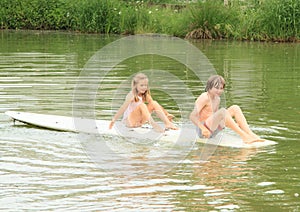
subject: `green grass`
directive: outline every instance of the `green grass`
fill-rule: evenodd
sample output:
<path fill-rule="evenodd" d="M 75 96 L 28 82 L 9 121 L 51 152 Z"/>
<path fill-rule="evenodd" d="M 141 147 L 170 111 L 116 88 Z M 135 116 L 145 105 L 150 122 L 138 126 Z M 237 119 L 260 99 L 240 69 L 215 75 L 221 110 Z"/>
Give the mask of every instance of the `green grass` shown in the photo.
<path fill-rule="evenodd" d="M 235 0 L 231 0 L 228 6 L 225 7 L 222 0 L 209 0 L 192 3 L 188 1 L 172 0 L 147 0 L 141 1 L 119 0 L 79 0 L 75 1 L 71 0 L 0 0 L 0 29 L 7 29 L 61 30 L 68 30 L 89 33 L 124 34 L 155 33 L 161 33 L 184 38 L 209 39 L 261 40 L 266 41 L 299 41 L 300 36 L 298 30 L 300 27 L 300 0 L 249 0 L 245 1 Z"/>

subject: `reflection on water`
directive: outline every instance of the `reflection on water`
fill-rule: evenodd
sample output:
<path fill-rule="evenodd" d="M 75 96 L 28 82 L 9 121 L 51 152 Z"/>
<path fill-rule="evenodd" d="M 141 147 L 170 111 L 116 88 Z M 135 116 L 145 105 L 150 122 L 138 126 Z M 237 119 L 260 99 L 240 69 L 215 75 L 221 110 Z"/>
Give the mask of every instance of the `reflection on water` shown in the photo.
<path fill-rule="evenodd" d="M 197 143 L 191 146 L 182 158 L 183 147 L 168 144 L 146 143 L 139 145 L 120 138 L 60 132 L 40 129 L 21 124 L 14 125 L 4 114 L 0 114 L 0 210 L 7 211 L 66 211 L 241 211 L 299 211 L 299 152 L 298 148 L 299 136 L 299 60 L 295 59 L 299 54 L 298 45 L 272 45 L 243 43 L 203 42 L 194 44 L 210 58 L 218 73 L 224 75 L 227 81 L 226 92 L 226 104 L 240 104 L 248 118 L 251 128 L 263 137 L 277 141 L 278 145 L 260 149 L 239 149 L 218 147 L 214 153 L 207 161 L 203 161 L 203 144 Z M 117 38 L 106 38 L 93 35 L 73 35 L 60 33 L 28 34 L 23 38 L 22 32 L 14 33 L 1 32 L 0 67 L 0 111 L 17 110 L 62 115 L 72 115 L 73 90 L 83 65 L 99 48 Z M 147 57 L 128 58 L 110 73 L 102 84 L 95 105 L 98 118 L 109 119 L 118 105 L 111 105 L 111 100 L 115 99 L 115 104 L 122 101 L 122 96 L 112 92 L 136 70 L 163 69 L 177 75 L 190 89 L 195 96 L 200 94 L 203 87 L 192 74 L 181 65 L 166 58 L 158 58 L 158 62 L 154 63 L 147 62 Z M 108 142 L 112 151 L 108 151 L 103 160 L 103 164 L 95 163 L 85 151 L 85 144 L 91 148 L 99 147 Z M 165 107 L 178 117 L 181 113 L 177 111 L 176 101 L 165 93 L 154 89 L 152 94 Z M 173 88 L 166 78 L 167 89 L 178 89 L 178 98 L 182 95 L 179 88 Z M 283 69 L 289 71 L 288 75 L 279 71 Z M 81 98 L 87 98 L 83 90 Z M 82 105 L 83 109 L 88 106 Z"/>
<path fill-rule="evenodd" d="M 32 109 L 32 105 L 35 105 L 35 111 L 40 111 L 40 108 L 48 108 L 48 110 L 53 110 L 50 105 L 54 100 L 59 105 L 58 108 L 70 107 L 72 91 L 77 74 L 74 70 L 75 66 L 75 55 L 57 55 L 48 53 L 30 52 L 24 52 L 22 53 L 0 53 L 0 65 L 1 69 L 0 76 L 0 89 L 2 96 L 1 101 L 1 110 L 14 109 L 21 109 L 19 104 L 22 104 L 22 109 L 27 110 Z"/>
<path fill-rule="evenodd" d="M 199 155 L 202 145 L 197 144 L 186 159 L 167 173 L 162 173 L 159 169 L 155 172 L 147 173 L 146 167 L 153 164 L 152 159 L 143 158 L 139 151 L 134 159 L 125 161 L 119 161 L 120 166 L 140 166 L 142 171 L 133 175 L 125 169 L 122 173 L 114 171 L 119 167 L 109 167 L 110 169 L 101 169 L 88 158 L 83 151 L 77 134 L 51 131 L 18 126 L 13 128 L 8 126 L 3 131 L 3 136 L 1 140 L 1 161 L 6 162 L 1 165 L 1 209 L 23 208 L 25 210 L 58 210 L 64 208 L 70 210 L 96 210 L 107 211 L 125 208 L 135 211 L 137 207 L 147 212 L 147 208 L 170 211 L 190 208 L 199 209 L 204 208 L 211 209 L 221 207 L 227 208 L 240 207 L 231 196 L 235 194 L 243 195 L 235 189 L 244 190 L 243 186 L 239 187 L 238 185 L 251 183 L 248 176 L 255 169 L 246 162 L 256 155 L 256 150 L 219 149 L 209 162 L 199 161 Z M 167 157 L 162 159 L 158 162 L 162 164 L 169 162 Z M 12 133 L 24 138 L 20 139 L 12 137 Z M 151 166 L 149 170 L 154 171 Z"/>

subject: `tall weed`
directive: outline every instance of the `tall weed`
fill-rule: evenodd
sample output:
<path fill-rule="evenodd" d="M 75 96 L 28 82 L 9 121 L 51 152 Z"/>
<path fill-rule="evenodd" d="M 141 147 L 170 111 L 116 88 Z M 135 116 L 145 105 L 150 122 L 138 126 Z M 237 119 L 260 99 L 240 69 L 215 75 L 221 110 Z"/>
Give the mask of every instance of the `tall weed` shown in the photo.
<path fill-rule="evenodd" d="M 119 5 L 119 1 L 107 0 L 81 0 L 78 4 L 76 13 L 78 17 L 78 21 L 77 26 L 80 31 L 86 32 L 109 33 L 119 33 L 119 27 L 120 17 L 118 16 L 118 12 L 120 9 Z"/>
<path fill-rule="evenodd" d="M 218 1 L 207 1 L 203 2 L 199 2 L 194 6 L 192 6 L 190 10 L 191 14 L 191 21 L 190 26 L 191 32 L 186 36 L 189 38 L 202 38 L 206 39 L 219 38 L 233 38 L 237 36 L 236 32 L 236 28 L 239 23 L 239 15 L 238 11 L 233 8 L 235 7 L 225 7 L 222 2 Z"/>
<path fill-rule="evenodd" d="M 266 37 L 266 39 L 288 41 L 292 41 L 299 37 L 300 21 L 300 0 L 265 0 L 261 6 L 257 11 L 257 27 L 259 31 L 259 34 L 264 34 Z"/>
<path fill-rule="evenodd" d="M 237 0 L 230 0 L 228 5 L 225 7 L 222 0 L 198 0 L 197 2 L 187 1 L 173 0 L 146 0 L 142 1 L 126 0 L 24 0 L 0 0 L 0 29 L 7 29 L 71 30 L 82 32 L 125 34 L 150 33 L 161 33 L 181 37 L 194 38 L 201 39 L 205 38 L 212 39 L 234 39 L 288 41 L 294 41 L 300 39 L 299 31 L 300 27 L 300 0 L 249 0 L 245 1 Z"/>

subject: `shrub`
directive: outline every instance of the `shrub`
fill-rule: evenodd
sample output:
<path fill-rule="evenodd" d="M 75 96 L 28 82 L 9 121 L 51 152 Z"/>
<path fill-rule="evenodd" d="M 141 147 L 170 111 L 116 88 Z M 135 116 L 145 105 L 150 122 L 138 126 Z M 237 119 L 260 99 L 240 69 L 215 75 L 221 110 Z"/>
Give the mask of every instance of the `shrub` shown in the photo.
<path fill-rule="evenodd" d="M 71 0 L 0 0 L 0 25 L 1 29 L 27 29 L 50 30 L 71 30 L 83 32 L 120 34 L 151 33 L 161 33 L 181 37 L 201 39 L 205 38 L 212 39 L 238 39 L 257 40 L 292 41 L 299 40 L 300 16 L 300 0 L 249 0 L 245 1 L 237 0 L 230 0 L 229 6 L 224 6 L 223 0 L 198 0 L 195 4 L 190 1 L 170 0 L 159 1 L 155 0 L 136 1 L 132 0 L 79 0 L 75 1 Z"/>
<path fill-rule="evenodd" d="M 207 1 L 203 2 L 200 2 L 194 6 L 192 6 L 190 10 L 191 14 L 191 22 L 190 26 L 191 32 L 186 36 L 189 38 L 205 39 L 220 38 L 232 38 L 236 37 L 236 27 L 239 23 L 239 14 L 234 7 L 225 7 L 222 2 L 218 1 L 219 2 L 213 1 Z"/>
<path fill-rule="evenodd" d="M 281 40 L 279 39 L 288 40 L 294 40 L 295 38 L 299 38 L 299 34 L 298 29 L 300 29 L 300 0 L 266 0 L 257 11 L 257 26 L 260 34 L 264 34 L 270 38 L 274 40 Z"/>

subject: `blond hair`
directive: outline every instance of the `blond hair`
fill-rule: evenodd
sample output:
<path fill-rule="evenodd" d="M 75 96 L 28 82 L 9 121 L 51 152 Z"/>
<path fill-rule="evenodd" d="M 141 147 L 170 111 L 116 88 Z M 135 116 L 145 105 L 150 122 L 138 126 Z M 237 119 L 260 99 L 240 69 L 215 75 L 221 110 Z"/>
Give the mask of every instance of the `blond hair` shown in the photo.
<path fill-rule="evenodd" d="M 206 85 L 205 91 L 209 91 L 210 90 L 213 88 L 221 88 L 221 86 L 224 90 L 225 86 L 225 81 L 223 77 L 219 75 L 214 75 L 210 77 L 209 78 Z"/>
<path fill-rule="evenodd" d="M 148 78 L 145 74 L 141 73 L 139 73 L 137 74 L 133 77 L 131 85 L 132 89 L 132 94 L 133 92 L 135 102 L 138 102 L 139 101 L 138 96 L 137 84 L 142 80 L 148 80 Z M 150 89 L 148 88 L 146 92 L 142 94 L 142 97 L 143 101 L 146 101 L 148 95 L 150 95 Z"/>

